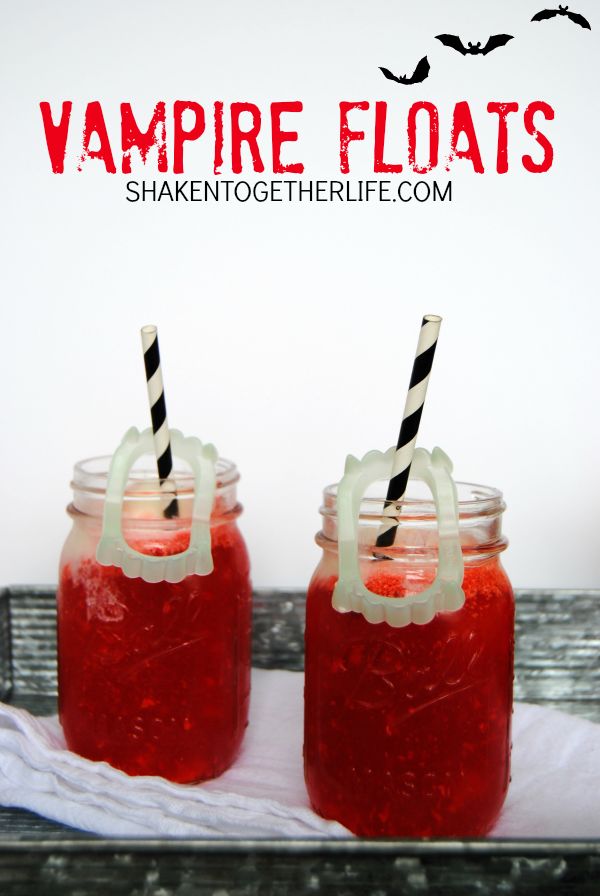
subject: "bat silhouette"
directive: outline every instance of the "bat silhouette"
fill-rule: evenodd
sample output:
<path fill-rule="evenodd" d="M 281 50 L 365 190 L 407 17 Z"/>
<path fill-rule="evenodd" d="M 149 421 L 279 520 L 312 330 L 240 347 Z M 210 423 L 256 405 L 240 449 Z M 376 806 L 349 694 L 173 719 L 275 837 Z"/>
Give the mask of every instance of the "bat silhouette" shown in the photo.
<path fill-rule="evenodd" d="M 475 44 L 469 42 L 466 48 L 458 36 L 447 34 L 440 34 L 435 37 L 445 45 L 452 48 L 464 55 L 486 55 L 496 48 L 506 45 L 514 37 L 507 34 L 502 34 L 491 36 L 484 47 L 481 47 L 480 41 Z"/>
<path fill-rule="evenodd" d="M 422 82 L 428 77 L 430 69 L 430 65 L 426 56 L 425 55 L 418 63 L 412 76 L 408 77 L 406 75 L 396 76 L 388 69 L 380 66 L 380 69 L 384 76 L 388 79 L 404 85 L 409 85 Z"/>
<path fill-rule="evenodd" d="M 544 10 L 534 15 L 531 21 L 540 21 L 558 16 L 566 16 L 573 22 L 584 28 L 591 30 L 591 25 L 585 17 L 579 14 L 569 11 L 569 7 L 559 5 L 558 9 L 548 10 Z"/>

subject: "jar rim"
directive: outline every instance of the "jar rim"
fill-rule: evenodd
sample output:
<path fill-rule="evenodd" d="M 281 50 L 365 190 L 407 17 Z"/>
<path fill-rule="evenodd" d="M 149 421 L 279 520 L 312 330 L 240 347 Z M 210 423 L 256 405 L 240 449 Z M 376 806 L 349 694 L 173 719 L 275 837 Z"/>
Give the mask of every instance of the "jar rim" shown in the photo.
<path fill-rule="evenodd" d="M 108 472 L 112 458 L 110 454 L 81 459 L 74 465 L 73 478 L 70 484 L 74 491 L 83 492 L 99 497 L 105 495 L 108 478 Z M 124 496 L 125 500 L 131 499 L 140 500 L 140 486 L 144 485 L 143 493 L 144 498 L 164 497 L 169 494 L 169 489 L 159 489 L 157 469 L 149 455 L 139 460 L 146 462 L 143 466 L 134 465 L 130 473 Z M 175 487 L 172 492 L 180 497 L 193 496 L 194 490 L 194 476 L 190 469 L 182 467 L 175 458 L 172 473 L 169 478 Z M 227 459 L 219 457 L 216 462 L 216 471 L 217 477 L 216 494 L 240 481 L 240 476 L 235 463 Z"/>
<path fill-rule="evenodd" d="M 454 483 L 457 489 L 459 520 L 464 520 L 501 514 L 506 508 L 502 492 L 496 488 L 475 483 L 458 481 Z M 432 497 L 427 498 L 417 497 L 413 491 L 421 485 L 425 490 L 426 486 L 422 483 L 410 480 L 409 485 L 410 490 L 404 497 L 398 518 L 405 521 L 416 520 L 425 522 L 436 519 L 435 505 Z M 386 498 L 382 491 L 381 494 L 362 496 L 360 504 L 360 519 L 373 521 L 381 520 Z M 319 512 L 324 516 L 337 516 L 337 492 L 339 483 L 334 483 L 325 487 L 323 494 L 324 501 Z M 380 482 L 375 485 L 386 489 L 388 484 Z"/>

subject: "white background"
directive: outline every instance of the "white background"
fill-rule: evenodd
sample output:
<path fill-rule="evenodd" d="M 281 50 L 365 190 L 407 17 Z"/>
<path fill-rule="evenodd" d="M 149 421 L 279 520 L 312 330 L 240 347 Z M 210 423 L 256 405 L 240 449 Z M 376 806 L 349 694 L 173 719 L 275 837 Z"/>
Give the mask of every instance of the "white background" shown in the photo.
<path fill-rule="evenodd" d="M 599 378 L 597 277 L 599 16 L 589 1 L 579 7 L 593 21 L 591 34 L 563 19 L 529 24 L 542 3 L 345 2 L 95 3 L 69 2 L 2 3 L 0 62 L 3 116 L 1 250 L 3 433 L 0 448 L 4 503 L 0 583 L 53 582 L 67 520 L 71 466 L 80 457 L 112 452 L 128 426 L 148 424 L 138 329 L 146 322 L 159 324 L 170 424 L 210 441 L 242 468 L 243 529 L 250 547 L 255 585 L 305 586 L 318 556 L 313 539 L 322 486 L 340 477 L 345 455 L 395 442 L 422 313 L 445 316 L 419 440 L 426 447 L 440 444 L 455 460 L 456 477 L 501 487 L 508 503 L 506 565 L 517 587 L 597 587 L 600 583 L 598 382 Z M 402 138 L 409 103 L 427 98 L 440 107 L 440 144 L 447 145 L 453 103 L 469 99 L 488 173 L 477 177 L 463 161 L 453 165 L 453 204 L 130 204 L 125 201 L 125 175 L 108 176 L 93 160 L 76 172 L 85 103 L 102 100 L 117 166 L 120 162 L 119 102 L 130 101 L 140 124 L 146 123 L 157 100 L 194 99 L 210 109 L 214 100 L 257 102 L 265 114 L 261 145 L 269 172 L 268 103 L 301 98 L 300 141 L 283 152 L 306 163 L 305 177 L 336 178 L 338 161 L 338 102 L 344 100 L 389 101 L 389 159 L 406 158 Z M 557 118 L 543 128 L 556 149 L 551 172 L 532 176 L 520 167 L 520 154 L 537 149 L 523 131 L 521 114 L 510 117 L 508 175 L 495 174 L 496 119 L 485 112 L 489 100 L 527 102 L 540 98 L 552 104 Z M 38 101 L 50 100 L 56 113 L 63 98 L 74 101 L 65 175 L 51 174 Z M 516 39 L 486 57 L 464 58 L 433 39 L 442 31 L 485 42 L 489 34 L 508 31 Z M 379 64 L 403 74 L 426 53 L 433 68 L 425 84 L 406 89 L 383 79 Z M 372 112 L 351 120 L 368 131 L 365 143 L 349 149 L 354 178 L 372 173 Z M 186 177 L 212 177 L 210 127 L 200 142 L 186 148 Z M 157 176 L 153 157 L 145 177 Z"/>

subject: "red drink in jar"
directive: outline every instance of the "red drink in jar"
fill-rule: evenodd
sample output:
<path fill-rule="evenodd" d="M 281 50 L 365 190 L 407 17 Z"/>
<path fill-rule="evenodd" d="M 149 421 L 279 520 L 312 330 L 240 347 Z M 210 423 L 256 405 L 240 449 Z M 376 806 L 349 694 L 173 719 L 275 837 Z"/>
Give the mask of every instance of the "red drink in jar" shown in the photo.
<path fill-rule="evenodd" d="M 460 539 L 465 567 L 465 606 L 453 612 L 438 612 L 430 622 L 395 628 L 386 622 L 370 623 L 358 612 L 340 613 L 332 607 L 332 595 L 337 576 L 336 487 L 325 489 L 323 530 L 316 538 L 324 554 L 309 586 L 306 621 L 305 776 L 312 805 L 322 816 L 336 819 L 362 836 L 451 837 L 481 836 L 490 830 L 501 809 L 509 781 L 512 698 L 514 601 L 511 586 L 497 556 L 507 545 L 501 532 L 502 494 L 492 489 L 458 483 Z M 394 548 L 385 548 L 386 559 L 377 559 L 374 550 L 383 501 L 363 500 L 360 517 L 360 559 L 362 579 L 371 591 L 392 598 L 420 592 L 434 580 L 437 560 L 437 535 L 434 503 L 407 499 Z"/>
<path fill-rule="evenodd" d="M 74 524 L 62 553 L 58 597 L 59 714 L 69 748 L 89 759 L 106 761 L 132 775 L 159 775 L 182 784 L 216 777 L 232 763 L 240 747 L 249 714 L 251 591 L 248 554 L 236 521 L 241 509 L 236 497 L 237 470 L 231 462 L 217 461 L 217 488 L 210 525 L 214 570 L 208 575 L 188 575 L 177 583 L 128 578 L 119 567 L 99 565 L 95 555 L 101 529 L 108 457 L 80 463 L 75 468 L 73 501 L 68 510 Z M 194 480 L 186 473 L 175 473 L 180 517 L 166 520 L 159 510 L 165 501 L 143 482 L 148 473 L 132 473 L 123 505 L 123 533 L 128 544 L 147 556 L 172 556 L 188 548 Z"/>

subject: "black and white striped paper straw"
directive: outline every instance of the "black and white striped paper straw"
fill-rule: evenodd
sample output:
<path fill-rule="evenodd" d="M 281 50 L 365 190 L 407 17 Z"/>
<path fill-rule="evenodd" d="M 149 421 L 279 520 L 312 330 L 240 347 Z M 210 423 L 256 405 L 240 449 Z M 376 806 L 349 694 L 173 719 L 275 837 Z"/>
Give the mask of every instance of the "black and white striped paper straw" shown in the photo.
<path fill-rule="evenodd" d="M 423 319 L 398 440 L 394 466 L 395 473 L 390 480 L 382 515 L 390 519 L 381 525 L 376 542 L 377 547 L 390 546 L 394 544 L 403 499 L 406 491 L 422 413 L 442 318 L 436 315 L 426 315 Z"/>
<path fill-rule="evenodd" d="M 148 396 L 150 407 L 155 450 L 157 461 L 158 473 L 161 489 L 171 492 L 173 486 L 168 481 L 171 474 L 173 465 L 164 391 L 156 326 L 149 325 L 142 328 L 141 332 Z M 168 518 L 179 516 L 179 508 L 176 496 L 169 503 L 163 511 L 163 515 Z"/>

